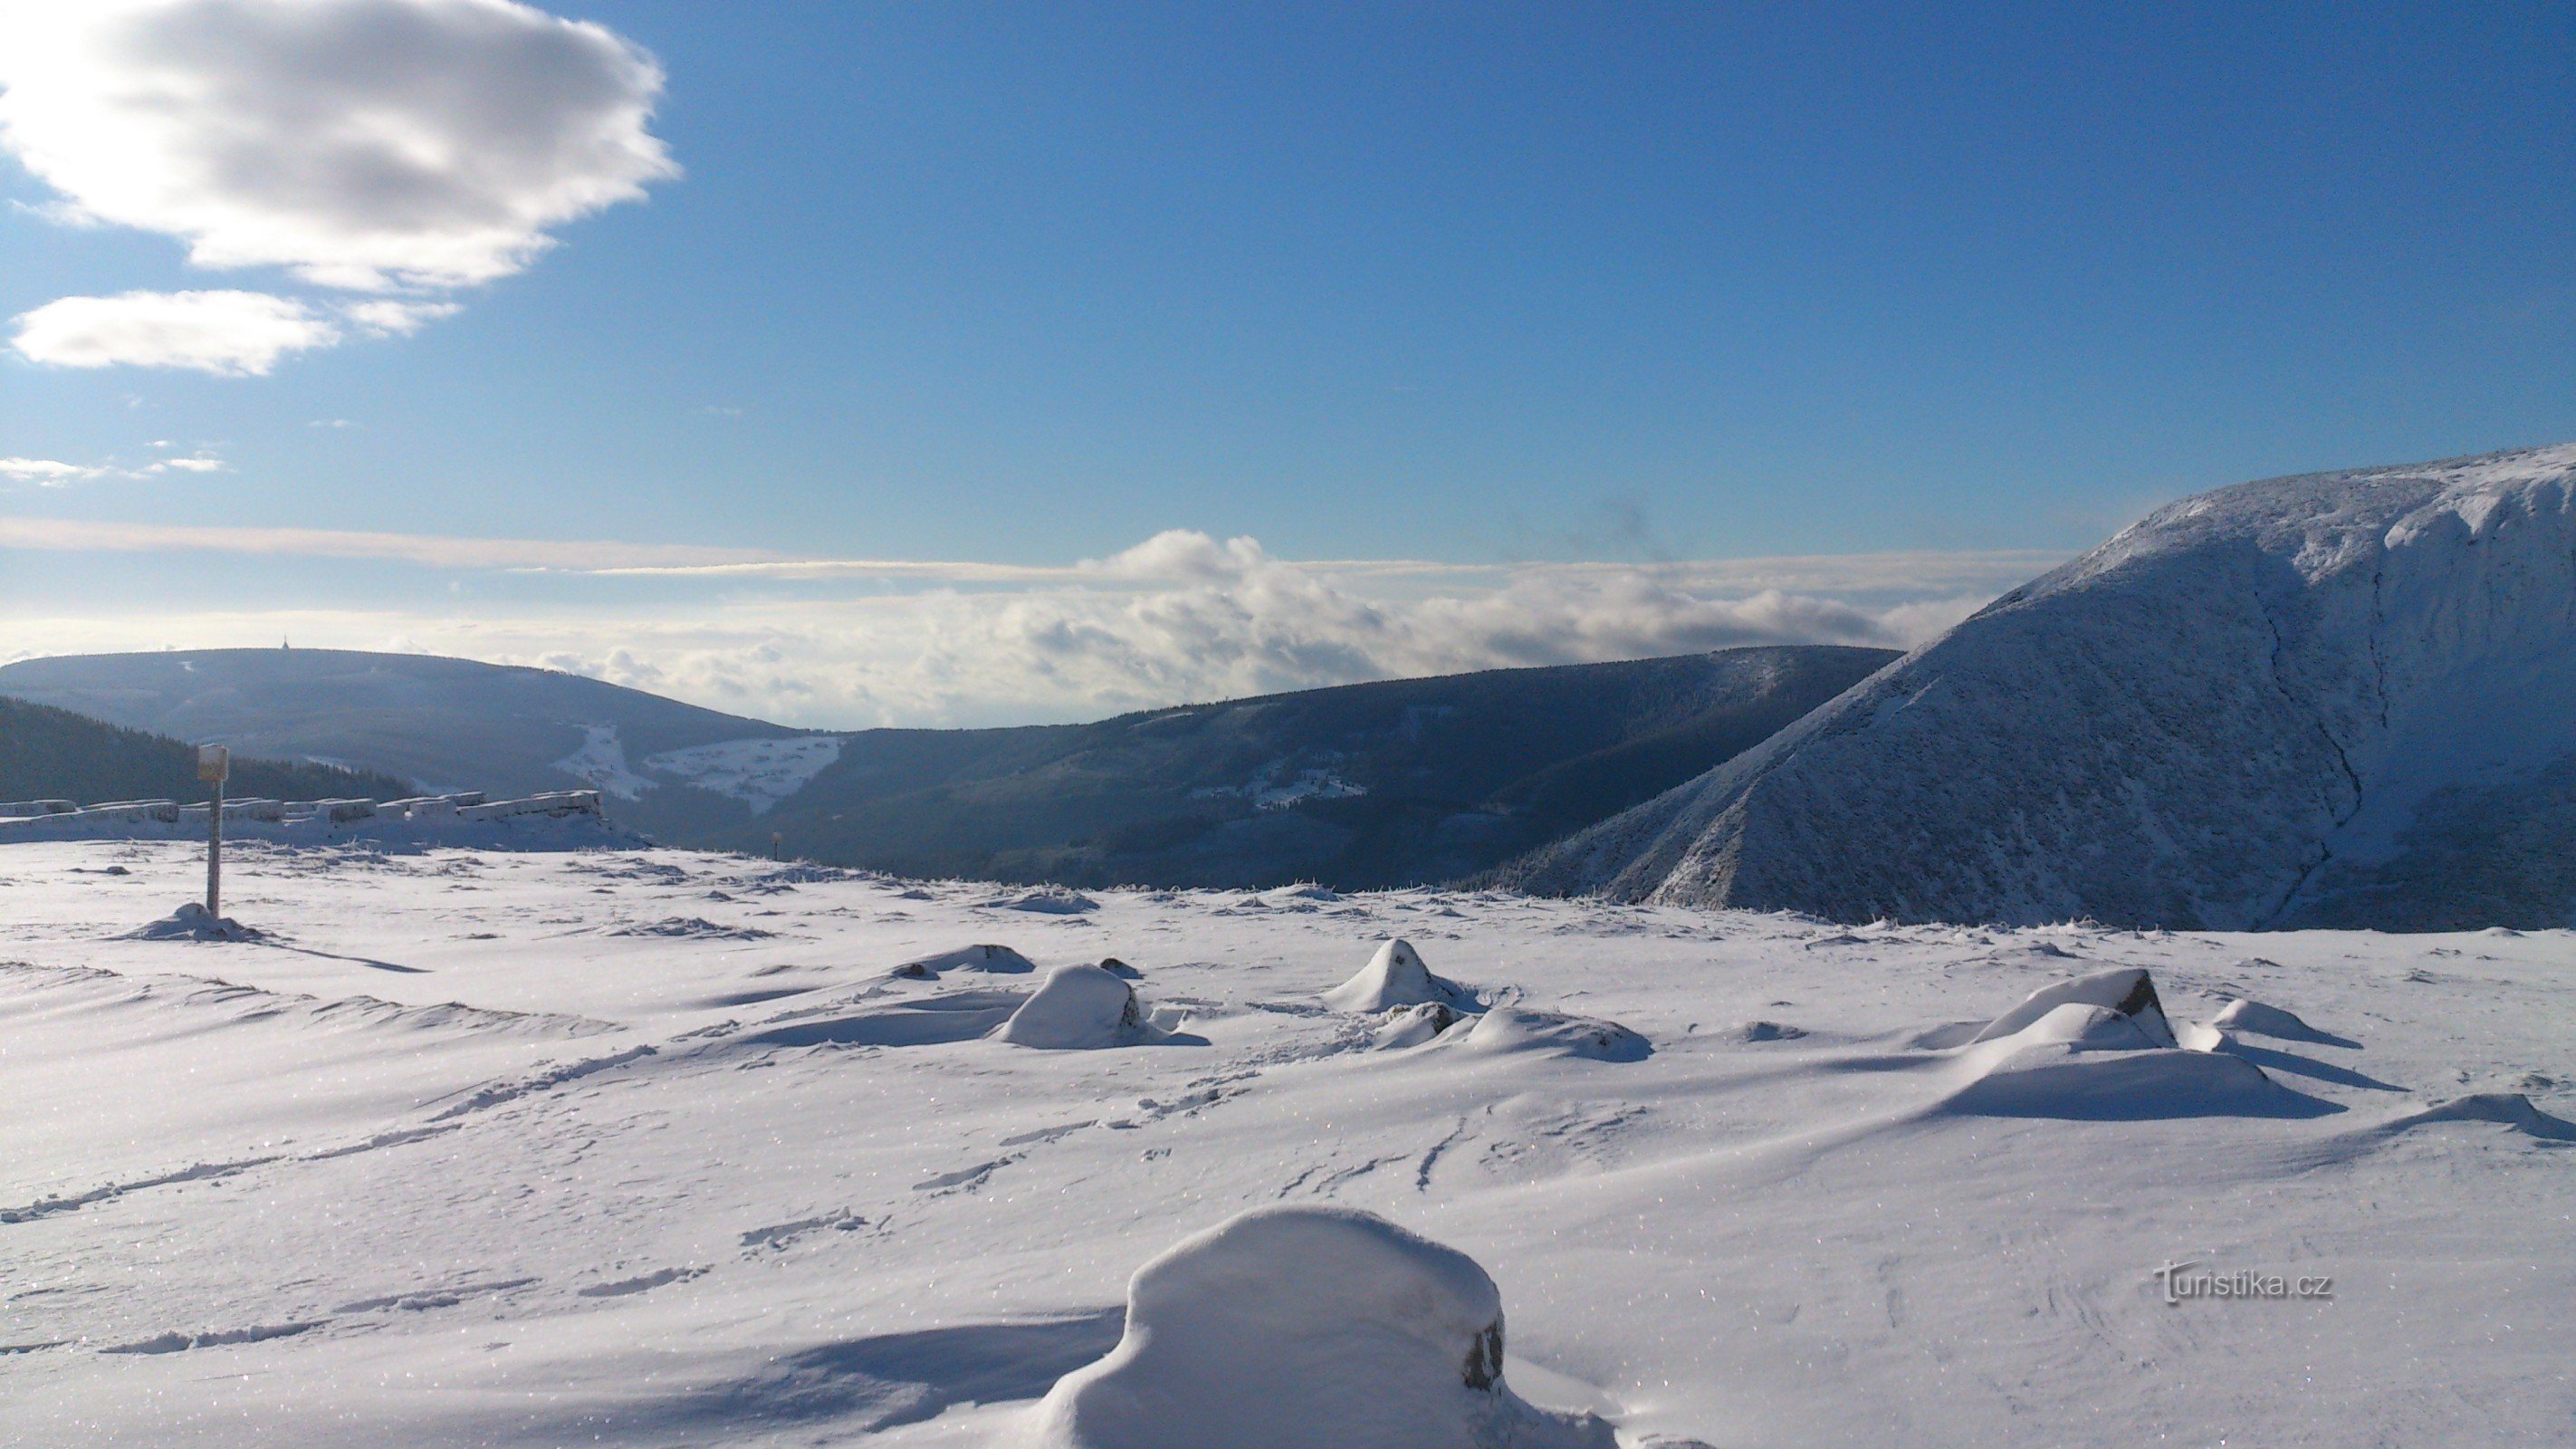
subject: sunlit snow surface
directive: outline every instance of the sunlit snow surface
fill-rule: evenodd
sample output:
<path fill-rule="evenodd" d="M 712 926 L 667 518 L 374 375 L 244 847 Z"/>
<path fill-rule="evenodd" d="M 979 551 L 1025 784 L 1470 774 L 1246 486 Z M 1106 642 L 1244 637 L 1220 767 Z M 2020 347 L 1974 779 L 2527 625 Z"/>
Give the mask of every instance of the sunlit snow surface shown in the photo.
<path fill-rule="evenodd" d="M 1167 1247 L 1248 1207 L 1284 1202 L 1361 1206 L 1473 1257 L 1499 1286 L 1509 1329 L 1506 1379 L 1526 1399 L 1608 1416 L 1631 1445 L 2562 1443 L 2575 1419 L 2576 1149 L 2550 1136 L 2576 1109 L 2576 939 L 2567 934 L 2172 936 L 2091 930 L 1840 929 L 1788 918 L 1415 891 L 1344 898 L 1106 891 L 1081 915 L 991 909 L 992 886 L 904 883 L 693 853 L 236 852 L 225 903 L 264 943 L 118 940 L 188 898 L 200 867 L 186 846 L 90 842 L 0 850 L 0 1112 L 0 1441 L 49 1444 L 1010 1444 L 1047 1388 L 1117 1343 L 1127 1275 Z M 2231 997 L 2294 1013 L 2314 1038 L 2226 1035 L 2280 1090 L 2198 1089 L 2205 1055 L 2131 1052 L 2080 1091 L 2031 1071 L 1999 1091 L 1998 1043 L 1951 1045 L 2047 985 L 2121 966 L 2149 967 L 2179 1034 L 2195 1040 Z M 1625 1026 L 1650 1049 L 1587 1056 L 1562 1029 L 1382 1047 L 1383 1019 L 1332 1012 L 1320 999 L 1396 936 L 1487 1006 Z M 1158 1044 L 1049 1052 L 987 1038 L 1052 969 L 1111 956 L 1131 964 Z M 2159 1266 L 2333 1277 L 2331 1301 L 2163 1301 Z M 1023 953 L 1040 972 L 887 970 L 988 941 Z M 2482 1092 L 2489 1105 L 2407 1124 L 2436 1103 Z"/>

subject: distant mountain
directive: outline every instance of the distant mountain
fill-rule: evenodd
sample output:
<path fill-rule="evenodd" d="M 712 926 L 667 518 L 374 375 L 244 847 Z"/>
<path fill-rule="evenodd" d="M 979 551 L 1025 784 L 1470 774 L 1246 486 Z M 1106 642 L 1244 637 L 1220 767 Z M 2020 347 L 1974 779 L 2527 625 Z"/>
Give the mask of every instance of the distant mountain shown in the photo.
<path fill-rule="evenodd" d="M 1379 682 L 1134 714 L 1092 724 L 967 731 L 871 730 L 848 737 L 837 758 L 753 826 L 714 839 L 759 850 L 775 829 L 798 856 L 912 874 L 1095 884 L 1262 886 L 1304 880 L 1350 889 L 1441 880 L 1473 873 L 1621 809 L 1749 748 L 1895 657 L 1891 651 L 1818 646 L 1737 649 L 1684 657 Z"/>
<path fill-rule="evenodd" d="M 121 727 L 68 711 L 0 697 L 0 800 L 65 799 L 87 804 L 130 799 L 205 800 L 210 790 L 196 778 L 194 745 L 177 739 Z M 236 757 L 225 790 L 234 798 L 264 797 L 273 799 L 392 798 L 409 792 L 405 782 L 382 774 L 312 764 Z"/>
<path fill-rule="evenodd" d="M 1498 878 L 1533 890 L 1810 912 L 1839 920 L 2036 922 L 2086 916 L 2111 925 L 2223 929 L 2322 925 L 2415 930 L 2576 925 L 2576 444 L 2472 458 L 2248 483 L 2167 506 L 2080 559 L 2016 591 L 1769 741 L 1685 785 L 1512 865 Z"/>
<path fill-rule="evenodd" d="M 805 734 L 566 674 L 431 657 L 316 650 L 229 650 L 37 659 L 0 668 L 0 692 L 255 753 L 364 765 L 406 777 L 410 788 L 526 793 L 589 783 L 609 795 L 610 816 L 673 844 L 768 851 L 773 831 L 800 857 L 919 875 L 1098 884 L 1262 886 L 1306 879 L 1348 888 L 1439 880 L 1479 871 L 1645 799 L 1752 746 L 1895 657 L 1890 651 L 1819 646 L 1734 649 L 1707 655 L 1373 683 L 1144 713 L 1084 725 Z"/>
<path fill-rule="evenodd" d="M 752 820 L 752 806 L 837 747 L 836 736 L 817 737 L 565 673 L 427 656 L 310 649 L 249 649 L 45 657 L 0 667 L 0 694 L 61 707 L 130 727 L 231 747 L 244 754 L 358 766 L 402 777 L 400 793 L 468 789 L 515 795 L 592 785 L 603 790 L 619 820 L 676 841 Z"/>

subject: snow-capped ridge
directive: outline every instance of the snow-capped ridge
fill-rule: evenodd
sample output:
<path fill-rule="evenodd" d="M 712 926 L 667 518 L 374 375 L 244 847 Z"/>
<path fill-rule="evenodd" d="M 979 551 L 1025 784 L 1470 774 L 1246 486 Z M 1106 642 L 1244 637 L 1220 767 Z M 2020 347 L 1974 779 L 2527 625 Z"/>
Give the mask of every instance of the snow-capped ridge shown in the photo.
<path fill-rule="evenodd" d="M 2030 582 L 1718 769 L 1506 868 L 1501 879 L 1527 888 L 1621 900 L 1799 910 L 1831 919 L 2033 924 L 2086 917 L 2117 926 L 2226 929 L 2319 925 L 2419 930 L 2576 923 L 2576 858 L 2547 844 L 2576 830 L 2576 443 L 2472 458 L 2249 482 L 2166 506 L 2077 560 Z"/>

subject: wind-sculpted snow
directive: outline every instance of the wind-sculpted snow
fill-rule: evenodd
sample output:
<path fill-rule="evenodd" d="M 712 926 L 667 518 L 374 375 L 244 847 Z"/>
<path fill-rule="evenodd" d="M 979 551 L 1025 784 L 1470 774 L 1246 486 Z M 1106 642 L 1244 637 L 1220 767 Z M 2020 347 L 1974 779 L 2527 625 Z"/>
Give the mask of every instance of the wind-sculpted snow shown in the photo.
<path fill-rule="evenodd" d="M 1929 926 L 1421 889 L 1376 893 L 1096 890 L 1080 915 L 993 911 L 991 883 L 906 881 L 677 851 L 251 850 L 228 875 L 228 906 L 260 942 L 131 938 L 203 879 L 199 853 L 180 843 L 87 841 L 0 848 L 0 1440 L 64 1449 L 587 1444 L 617 1449 L 1189 1444 L 1724 1445 L 2549 1444 L 2565 1438 L 2576 1272 L 2559 1231 L 2576 1207 L 2576 932 L 2216 934 Z M 2169 1302 L 2160 1269 L 2329 1280 L 2331 1298 Z M 715 910 L 773 933 L 616 932 Z M 1322 999 L 1380 952 L 1358 1006 Z"/>
<path fill-rule="evenodd" d="M 2576 912 L 2576 444 L 2461 460 L 2253 482 L 2170 505 L 2068 565 L 2012 593 L 1740 758 L 1508 869 L 1506 879 L 1531 888 L 1642 900 L 1796 909 L 1840 920 L 2039 922 L 2084 917 L 2122 925 L 2242 929 L 2313 924 L 2418 929 L 2567 924 Z"/>

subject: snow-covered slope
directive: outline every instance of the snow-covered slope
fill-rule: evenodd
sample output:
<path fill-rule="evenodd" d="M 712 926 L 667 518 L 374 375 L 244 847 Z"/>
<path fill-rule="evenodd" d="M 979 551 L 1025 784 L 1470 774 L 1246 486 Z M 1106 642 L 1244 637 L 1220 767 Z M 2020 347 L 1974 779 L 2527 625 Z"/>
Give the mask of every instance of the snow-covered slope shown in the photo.
<path fill-rule="evenodd" d="M 1012 911 L 992 891 L 669 851 L 385 853 L 244 845 L 226 907 L 261 936 L 228 943 L 136 935 L 201 884 L 186 845 L 94 842 L 0 847 L 0 1440 L 34 1446 L 974 1446 L 1294 1443 L 1298 1413 L 1329 1414 L 1340 1444 L 1564 1446 L 1648 1446 L 2560 1444 L 2575 1416 L 2576 1263 L 2564 1246 L 2576 1198 L 2576 994 L 2569 934 L 2176 936 L 2104 929 L 1839 928 L 1778 916 L 1421 890 L 1349 897 L 1104 890 L 1084 913 Z M 1116 955 L 1144 1018 L 1176 1027 L 1044 1050 L 999 1038 L 1046 977 Z M 1321 999 L 1395 937 L 1490 1007 L 1402 1039 Z M 2216 1299 L 2241 1274 L 2283 1282 L 2279 1299 Z M 1635 1033 L 1639 1051 L 1587 1050 L 1607 1030 Z"/>
<path fill-rule="evenodd" d="M 2465 459 L 2247 483 L 2168 506 L 2071 564 L 2011 594 L 1735 761 L 1513 866 L 1505 879 L 1530 888 L 1641 900 L 1792 908 L 1844 920 L 2061 920 L 2237 929 L 2323 923 L 2401 929 L 2559 925 L 2576 918 L 2576 444 Z"/>

